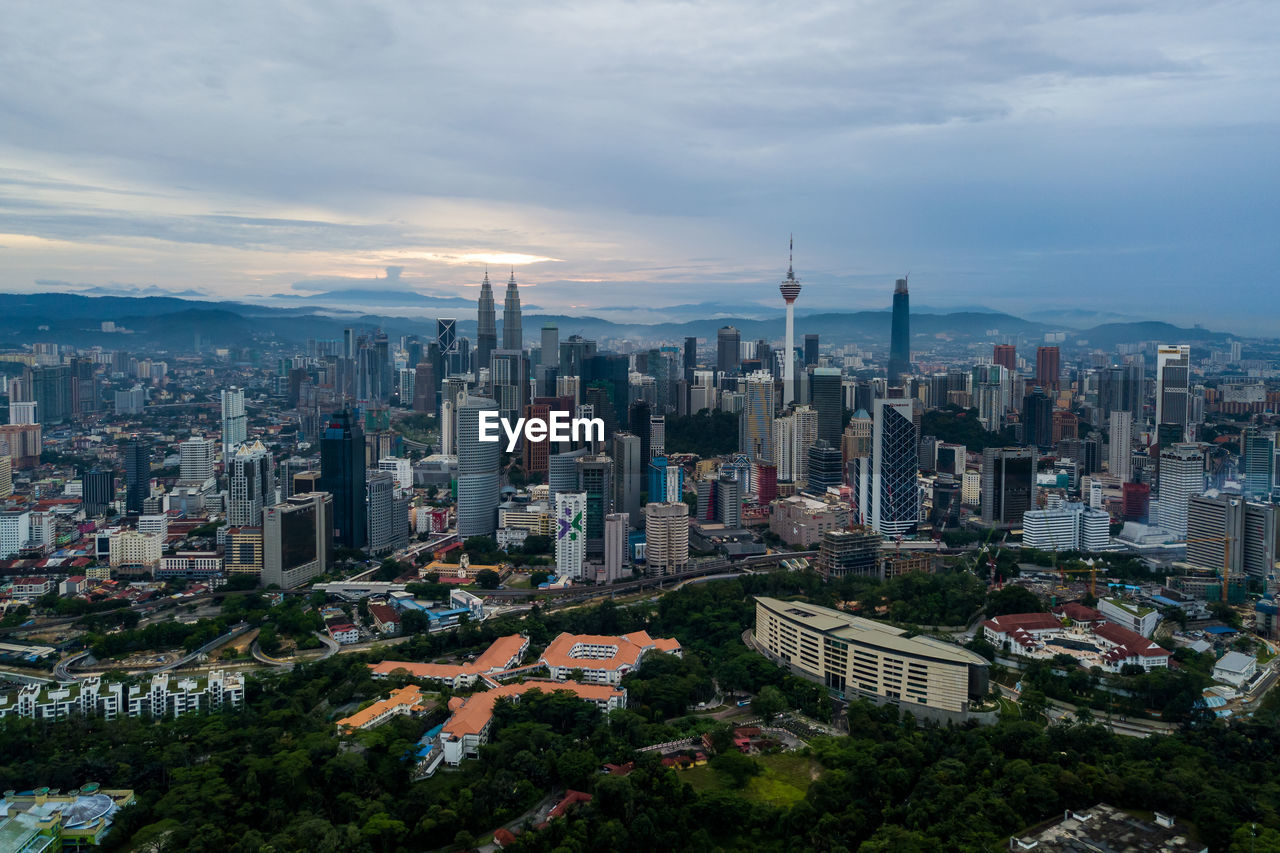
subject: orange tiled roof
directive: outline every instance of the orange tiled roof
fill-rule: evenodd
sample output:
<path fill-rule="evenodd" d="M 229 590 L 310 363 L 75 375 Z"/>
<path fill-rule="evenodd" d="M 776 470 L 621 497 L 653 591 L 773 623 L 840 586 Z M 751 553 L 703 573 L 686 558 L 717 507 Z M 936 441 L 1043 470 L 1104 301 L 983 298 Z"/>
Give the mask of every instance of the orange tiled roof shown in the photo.
<path fill-rule="evenodd" d="M 411 705 L 413 710 L 424 710 L 421 705 L 422 696 L 420 688 L 416 685 L 409 685 L 392 691 L 386 699 L 380 700 L 348 717 L 338 721 L 338 727 L 359 728 L 380 714 L 387 710 L 398 706 Z"/>
<path fill-rule="evenodd" d="M 600 702 L 622 695 L 625 691 L 607 685 L 581 684 L 574 682 L 528 681 L 523 683 L 509 684 L 469 696 L 444 725 L 442 736 L 460 738 L 466 735 L 474 735 L 482 732 L 492 716 L 494 706 L 499 698 L 517 696 L 533 690 L 538 690 L 549 693 L 563 690 L 571 692 L 583 699 Z"/>
<path fill-rule="evenodd" d="M 451 679 L 461 675 L 477 676 L 488 672 L 502 670 L 518 654 L 527 641 L 521 634 L 499 637 L 473 662 L 462 664 L 438 664 L 395 661 L 384 661 L 370 666 L 374 675 L 388 675 L 398 669 L 404 669 L 411 677 L 426 678 Z"/>
<path fill-rule="evenodd" d="M 589 669 L 604 669 L 611 670 L 626 666 L 634 667 L 646 649 L 652 648 L 665 652 L 680 650 L 680 643 L 674 639 L 653 639 L 643 630 L 626 635 L 614 636 L 561 634 L 554 639 L 540 658 L 550 666 Z M 616 652 L 608 658 L 578 658 L 571 655 L 573 648 L 579 644 L 612 647 L 616 648 Z"/>

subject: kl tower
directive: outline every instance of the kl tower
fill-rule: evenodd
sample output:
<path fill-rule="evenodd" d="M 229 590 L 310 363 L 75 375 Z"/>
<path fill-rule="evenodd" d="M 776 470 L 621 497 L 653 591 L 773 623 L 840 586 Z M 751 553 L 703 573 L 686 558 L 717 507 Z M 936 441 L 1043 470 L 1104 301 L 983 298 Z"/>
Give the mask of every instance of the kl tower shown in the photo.
<path fill-rule="evenodd" d="M 792 236 L 789 247 L 789 266 L 786 278 L 779 286 L 786 305 L 785 349 L 784 354 L 784 375 L 783 408 L 789 406 L 794 400 L 794 304 L 801 290 L 801 285 L 794 275 L 793 266 L 793 258 L 794 240 Z"/>

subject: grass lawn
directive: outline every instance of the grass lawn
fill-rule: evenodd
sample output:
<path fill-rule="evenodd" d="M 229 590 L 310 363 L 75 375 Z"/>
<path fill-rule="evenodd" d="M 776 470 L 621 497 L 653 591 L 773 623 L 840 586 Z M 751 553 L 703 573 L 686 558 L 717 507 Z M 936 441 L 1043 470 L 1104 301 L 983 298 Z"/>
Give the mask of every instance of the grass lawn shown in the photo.
<path fill-rule="evenodd" d="M 750 780 L 746 788 L 736 792 L 750 800 L 775 806 L 786 807 L 794 804 L 803 798 L 808 788 L 821 772 L 821 766 L 814 760 L 796 755 L 786 753 L 756 757 L 756 762 L 764 767 L 764 772 Z M 687 782 L 698 791 L 722 790 L 735 792 L 725 784 L 724 777 L 708 765 L 678 772 L 680 780 Z"/>
<path fill-rule="evenodd" d="M 999 704 L 1002 712 L 1006 712 L 1014 718 L 1021 718 L 1021 708 L 1013 701 L 1004 697 L 999 697 Z"/>

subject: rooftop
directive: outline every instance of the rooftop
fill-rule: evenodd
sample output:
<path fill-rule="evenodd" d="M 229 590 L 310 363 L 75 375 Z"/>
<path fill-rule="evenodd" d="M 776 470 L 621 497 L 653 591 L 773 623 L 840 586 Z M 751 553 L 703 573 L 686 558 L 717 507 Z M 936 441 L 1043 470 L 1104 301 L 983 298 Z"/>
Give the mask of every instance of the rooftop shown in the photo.
<path fill-rule="evenodd" d="M 1109 851 L 1117 853 L 1202 853 L 1208 848 L 1193 840 L 1185 827 L 1178 826 L 1172 818 L 1156 813 L 1156 823 L 1141 820 L 1106 804 L 1099 804 L 1081 812 L 1067 811 L 1062 818 L 1033 828 L 1025 835 L 1011 840 L 1011 850 L 1034 850 L 1038 853 L 1051 853 L 1055 851 Z"/>

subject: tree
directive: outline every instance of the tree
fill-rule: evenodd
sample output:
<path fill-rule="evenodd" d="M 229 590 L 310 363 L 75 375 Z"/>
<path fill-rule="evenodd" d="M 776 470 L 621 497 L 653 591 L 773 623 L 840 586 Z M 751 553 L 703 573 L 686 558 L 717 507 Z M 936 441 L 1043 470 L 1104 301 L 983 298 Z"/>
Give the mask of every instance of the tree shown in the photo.
<path fill-rule="evenodd" d="M 718 754 L 711 759 L 710 766 L 718 773 L 723 774 L 732 788 L 743 788 L 747 785 L 751 778 L 763 772 L 763 768 L 754 760 L 733 748 L 725 752 Z"/>
<path fill-rule="evenodd" d="M 476 581 L 477 585 L 484 589 L 497 589 L 500 584 L 500 577 L 497 572 L 487 569 L 479 571 L 476 575 Z"/>
<path fill-rule="evenodd" d="M 986 615 L 991 618 L 1007 614 L 1039 612 L 1044 612 L 1046 608 L 1040 598 L 1026 588 L 1015 585 L 1010 585 L 989 594 L 985 608 Z"/>
<path fill-rule="evenodd" d="M 787 708 L 786 700 L 783 694 L 777 687 L 770 685 L 763 686 L 752 700 L 751 705 L 752 711 L 768 723 Z"/>

